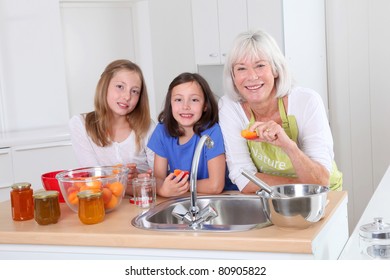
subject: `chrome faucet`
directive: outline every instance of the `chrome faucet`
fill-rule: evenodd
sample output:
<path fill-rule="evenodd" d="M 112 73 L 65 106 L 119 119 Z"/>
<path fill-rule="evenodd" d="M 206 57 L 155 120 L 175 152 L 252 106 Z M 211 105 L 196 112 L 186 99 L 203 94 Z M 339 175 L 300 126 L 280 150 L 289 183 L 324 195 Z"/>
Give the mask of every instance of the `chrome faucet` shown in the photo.
<path fill-rule="evenodd" d="M 207 135 L 203 135 L 197 145 L 194 154 L 191 167 L 190 180 L 190 186 L 191 204 L 188 212 L 183 205 L 179 204 L 172 210 L 172 215 L 179 219 L 188 223 L 191 227 L 195 229 L 202 225 L 203 223 L 212 219 L 218 216 L 218 214 L 215 209 L 208 204 L 204 208 L 200 210 L 197 204 L 197 179 L 198 167 L 201 153 L 204 145 L 209 149 L 213 147 L 214 143 L 212 139 Z"/>

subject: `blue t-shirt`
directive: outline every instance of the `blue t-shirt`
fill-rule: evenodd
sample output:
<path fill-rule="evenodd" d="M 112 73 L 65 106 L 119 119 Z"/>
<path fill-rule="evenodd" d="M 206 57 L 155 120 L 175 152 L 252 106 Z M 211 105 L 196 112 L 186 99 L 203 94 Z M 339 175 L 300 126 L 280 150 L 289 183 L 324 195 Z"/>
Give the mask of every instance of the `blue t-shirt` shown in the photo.
<path fill-rule="evenodd" d="M 214 146 L 209 149 L 204 145 L 199 161 L 197 179 L 204 179 L 209 177 L 207 162 L 215 157 L 225 153 L 225 149 L 221 130 L 219 124 L 216 124 L 206 130 L 202 131 L 201 136 L 194 134 L 190 140 L 186 143 L 181 145 L 178 141 L 178 137 L 174 137 L 170 136 L 162 123 L 159 123 L 156 127 L 148 143 L 148 147 L 161 157 L 168 159 L 168 173 L 172 173 L 176 169 L 191 171 L 191 166 L 194 153 L 197 145 L 202 135 L 206 134 L 214 141 Z M 231 186 L 232 184 L 229 179 L 223 190 L 238 189 L 235 185 Z M 227 174 L 225 177 L 228 178 Z"/>

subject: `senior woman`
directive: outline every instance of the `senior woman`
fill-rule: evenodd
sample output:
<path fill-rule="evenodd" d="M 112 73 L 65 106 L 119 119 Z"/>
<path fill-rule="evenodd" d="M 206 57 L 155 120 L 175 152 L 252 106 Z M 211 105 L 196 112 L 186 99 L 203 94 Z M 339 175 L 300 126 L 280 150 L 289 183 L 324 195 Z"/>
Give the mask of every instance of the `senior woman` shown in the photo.
<path fill-rule="evenodd" d="M 333 190 L 342 190 L 342 174 L 338 170 L 334 161 L 333 140 L 326 113 L 322 100 L 318 93 L 308 88 L 296 87 L 292 85 L 292 78 L 285 59 L 274 39 L 268 34 L 262 31 L 240 33 L 237 37 L 229 53 L 224 68 L 224 81 L 225 95 L 219 100 L 219 113 L 220 125 L 223 133 L 230 179 L 236 184 L 242 193 L 253 193 L 260 188 L 241 174 L 241 169 L 246 169 L 270 185 L 303 183 L 329 186 Z M 249 140 L 242 137 L 240 132 L 245 129 L 256 132 L 255 139 Z"/>

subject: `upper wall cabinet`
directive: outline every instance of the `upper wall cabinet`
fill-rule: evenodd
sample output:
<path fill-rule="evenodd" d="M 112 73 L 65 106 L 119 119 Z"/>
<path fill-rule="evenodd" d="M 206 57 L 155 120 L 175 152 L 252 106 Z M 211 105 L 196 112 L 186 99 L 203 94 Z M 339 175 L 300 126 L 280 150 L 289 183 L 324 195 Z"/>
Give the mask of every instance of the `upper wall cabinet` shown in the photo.
<path fill-rule="evenodd" d="M 271 1 L 265 0 L 192 0 L 193 26 L 196 63 L 199 65 L 224 64 L 226 55 L 230 48 L 235 37 L 242 32 L 251 29 L 261 29 L 267 31 L 276 39 L 282 50 L 284 50 L 283 35 L 283 15 L 282 0 Z"/>
<path fill-rule="evenodd" d="M 248 30 L 258 30 L 260 29 L 265 31 L 274 37 L 274 38 L 283 52 L 284 52 L 284 41 L 283 14 L 283 0 L 247 0 L 248 22 Z"/>
<path fill-rule="evenodd" d="M 23 0 L 0 1 L 0 79 L 1 83 L 0 94 L 0 131 L 11 131 L 67 124 L 68 118 L 68 104 L 66 94 L 66 86 L 60 21 L 58 5 L 58 1 L 46 0 L 27 1 Z"/>
<path fill-rule="evenodd" d="M 247 30 L 247 0 L 192 0 L 193 26 L 196 63 L 200 65 L 223 64 L 227 53 L 236 35 L 241 32 Z"/>

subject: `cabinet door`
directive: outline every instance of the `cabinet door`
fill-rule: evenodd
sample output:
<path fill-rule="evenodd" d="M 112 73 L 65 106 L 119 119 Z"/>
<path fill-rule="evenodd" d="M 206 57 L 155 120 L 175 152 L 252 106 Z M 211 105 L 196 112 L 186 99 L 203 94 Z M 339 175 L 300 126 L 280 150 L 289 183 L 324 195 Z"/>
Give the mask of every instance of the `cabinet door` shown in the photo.
<path fill-rule="evenodd" d="M 221 59 L 220 58 L 218 15 L 218 0 L 192 0 L 193 25 L 194 41 L 195 54 L 196 64 L 204 65 L 211 64 L 220 64 Z"/>
<path fill-rule="evenodd" d="M 226 56 L 229 51 L 236 36 L 240 33 L 248 30 L 247 19 L 247 0 L 219 0 L 218 3 L 219 34 L 220 44 L 220 63 L 223 64 Z"/>
<path fill-rule="evenodd" d="M 263 30 L 273 36 L 276 41 L 283 52 L 284 52 L 284 45 L 283 22 L 283 0 L 247 0 L 248 12 L 248 29 L 253 30 Z"/>
<path fill-rule="evenodd" d="M 9 200 L 10 196 L 9 194 L 10 190 L 10 185 L 13 184 L 13 175 L 12 162 L 11 149 L 9 148 L 1 148 L 0 151 L 0 202 L 2 201 Z"/>
<path fill-rule="evenodd" d="M 36 145 L 22 146 L 13 148 L 14 178 L 15 181 L 23 181 L 30 182 L 34 190 L 43 188 L 41 181 L 41 175 L 47 172 L 59 170 L 76 168 L 77 164 L 70 141 L 62 141 L 58 142 L 47 143 L 40 145 Z"/>
<path fill-rule="evenodd" d="M 68 96 L 70 111 L 70 115 L 74 115 L 94 110 L 93 103 L 96 85 L 101 74 L 108 63 L 116 59 L 123 58 L 138 62 L 135 56 L 135 42 L 133 18 L 133 7 L 131 1 L 60 1 L 62 26 L 65 50 L 65 56 Z"/>
<path fill-rule="evenodd" d="M 12 131 L 61 125 L 66 124 L 69 118 L 63 49 L 61 34 L 60 17 L 58 6 L 59 1 L 45 0 L 39 0 L 27 2 L 23 0 L 15 0 L 11 1 L 0 1 L 0 58 L 0 79 L 3 92 L 2 104 L 0 113 L 4 122 L 4 131 Z"/>

